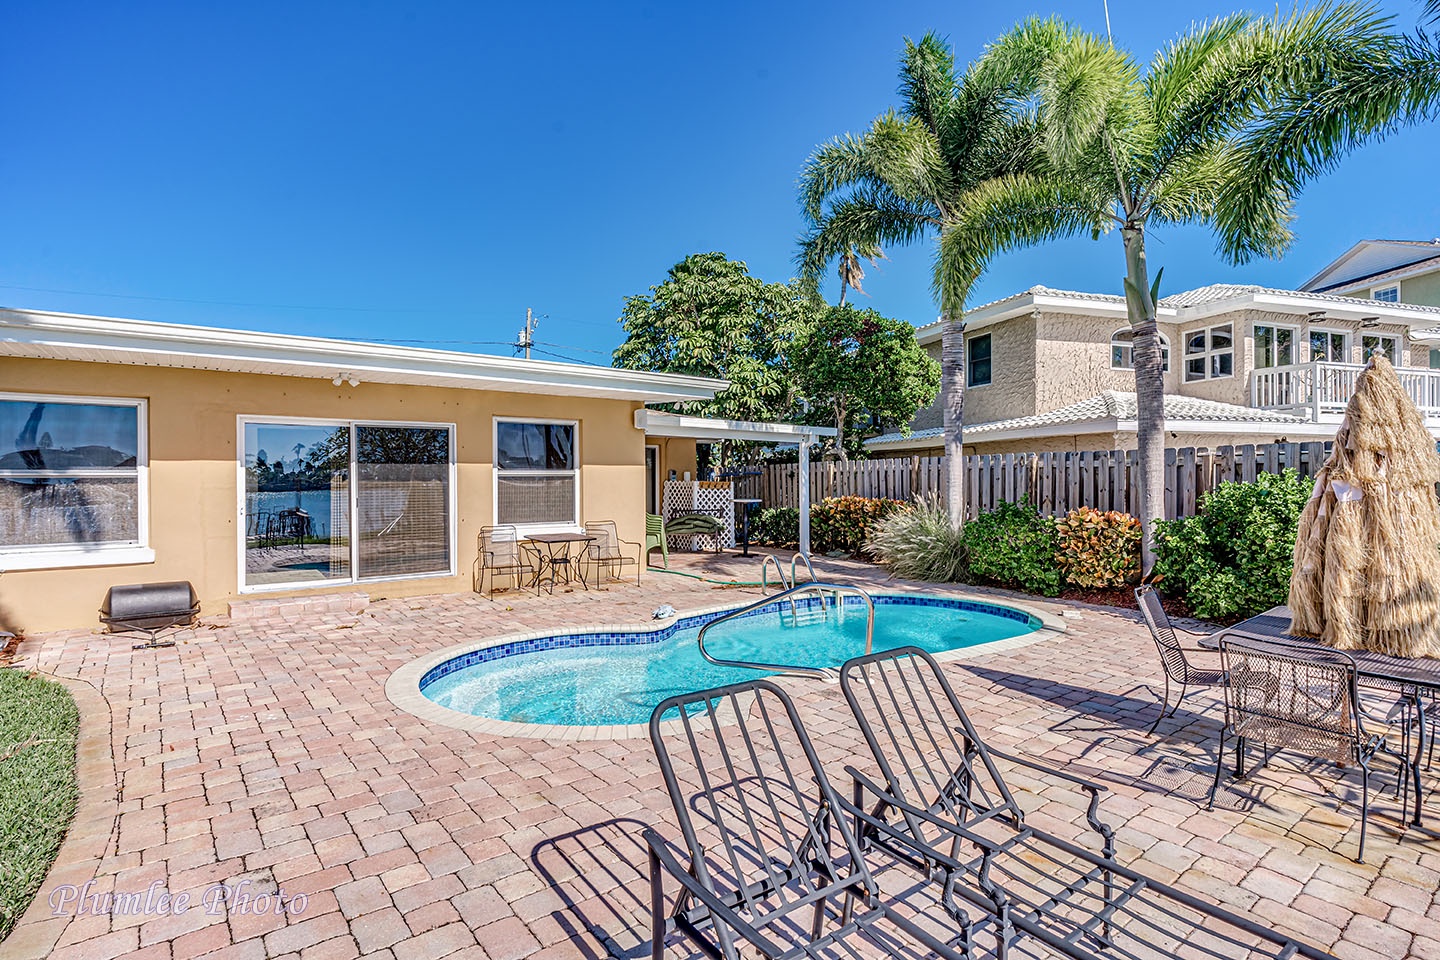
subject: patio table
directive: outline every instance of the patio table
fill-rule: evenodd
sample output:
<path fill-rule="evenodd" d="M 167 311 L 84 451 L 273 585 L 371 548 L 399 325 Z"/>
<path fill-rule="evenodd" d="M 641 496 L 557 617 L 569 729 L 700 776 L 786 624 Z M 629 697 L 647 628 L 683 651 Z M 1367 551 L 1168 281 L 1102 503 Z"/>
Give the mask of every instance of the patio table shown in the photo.
<path fill-rule="evenodd" d="M 1409 696 L 1416 706 L 1419 722 L 1416 752 L 1412 768 L 1416 802 L 1412 823 L 1417 826 L 1422 824 L 1422 799 L 1419 769 L 1428 746 L 1428 733 L 1423 692 L 1434 693 L 1440 690 L 1440 658 L 1401 658 L 1368 651 L 1345 651 L 1354 659 L 1359 677 L 1399 690 L 1403 696 Z M 1282 604 L 1202 639 L 1199 645 L 1218 650 L 1220 637 L 1235 636 L 1263 642 L 1268 641 L 1294 648 L 1332 649 L 1316 638 L 1295 635 L 1288 632 L 1292 621 L 1291 610 Z"/>
<path fill-rule="evenodd" d="M 597 538 L 581 533 L 554 533 L 550 534 L 535 534 L 525 538 L 525 542 L 533 545 L 538 561 L 536 572 L 530 584 L 539 592 L 541 582 L 548 576 L 549 592 L 553 595 L 555 583 L 561 582 L 560 571 L 563 571 L 563 582 L 567 585 L 575 583 L 574 561 L 570 554 L 572 544 L 590 544 Z M 589 591 L 583 573 L 577 578 L 582 586 Z"/>

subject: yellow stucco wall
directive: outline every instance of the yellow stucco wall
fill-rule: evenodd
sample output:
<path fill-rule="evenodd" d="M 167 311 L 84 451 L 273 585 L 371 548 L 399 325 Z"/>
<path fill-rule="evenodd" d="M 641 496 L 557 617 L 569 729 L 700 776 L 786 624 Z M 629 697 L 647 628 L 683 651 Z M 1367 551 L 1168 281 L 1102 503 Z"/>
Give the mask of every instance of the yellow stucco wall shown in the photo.
<path fill-rule="evenodd" d="M 622 539 L 644 541 L 644 436 L 632 425 L 636 402 L 369 383 L 336 388 L 329 381 L 105 364 L 0 358 L 0 390 L 25 393 L 140 398 L 148 400 L 150 546 L 156 561 L 146 564 L 5 572 L 0 578 L 0 626 L 35 631 L 96 624 L 96 612 L 109 585 L 139 582 L 189 579 L 200 595 L 205 613 L 223 613 L 225 602 L 238 596 L 239 475 L 237 465 L 237 416 L 254 416 L 455 423 L 457 534 L 456 576 L 346 584 L 282 591 L 281 596 L 360 590 L 374 597 L 470 591 L 479 527 L 493 523 L 493 417 L 578 420 L 582 520 L 615 519 Z M 245 596 L 274 597 L 268 591 Z"/>
<path fill-rule="evenodd" d="M 967 361 L 970 355 L 970 345 L 977 336 L 991 335 L 992 382 L 982 386 L 967 386 L 964 401 L 965 422 L 980 423 L 1038 413 L 1036 401 L 1037 368 L 1036 361 L 1036 320 L 1031 314 L 989 326 L 966 335 Z"/>

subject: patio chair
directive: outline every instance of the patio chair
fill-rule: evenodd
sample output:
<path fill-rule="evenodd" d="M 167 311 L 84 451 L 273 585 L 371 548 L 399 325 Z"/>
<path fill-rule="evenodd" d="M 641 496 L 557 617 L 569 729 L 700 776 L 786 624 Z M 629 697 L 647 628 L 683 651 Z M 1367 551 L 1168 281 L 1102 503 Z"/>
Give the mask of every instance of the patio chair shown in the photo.
<path fill-rule="evenodd" d="M 538 569 L 533 553 L 519 537 L 517 527 L 505 524 L 494 526 L 483 526 L 479 534 L 474 589 L 493 601 L 496 577 L 510 576 L 516 579 L 516 589 L 524 588 L 525 578 L 534 575 Z M 490 588 L 488 592 L 484 589 L 484 578 L 488 572 L 490 576 Z"/>
<path fill-rule="evenodd" d="M 662 553 L 663 564 L 668 570 L 668 544 L 664 520 L 662 516 L 646 514 L 646 534 L 644 546 L 644 557 L 647 565 L 650 551 L 658 548 Z"/>
<path fill-rule="evenodd" d="M 1099 801 L 1108 788 L 1044 763 L 1002 752 L 984 743 L 935 659 L 919 648 L 907 647 L 851 659 L 841 667 L 841 688 L 880 770 L 879 782 L 848 766 L 854 785 L 853 807 L 866 807 L 868 819 L 855 824 L 863 848 L 880 850 L 941 886 L 942 901 L 950 910 L 977 909 L 987 913 L 1000 955 L 1012 940 L 1037 942 L 1062 956 L 1083 958 L 1262 957 L 1328 957 L 1323 951 L 1270 930 L 1262 922 L 1229 911 L 1153 879 L 1116 860 L 1113 830 L 1099 819 Z M 994 759 L 1002 759 L 1045 790 L 1052 779 L 1086 794 L 1085 821 L 1094 836 L 1089 846 L 1058 837 L 1029 823 Z M 907 844 L 895 844 L 875 822 L 894 823 L 907 837 Z"/>
<path fill-rule="evenodd" d="M 1260 768 L 1279 750 L 1290 750 L 1342 766 L 1354 763 L 1361 769 L 1361 827 L 1356 862 L 1363 863 L 1369 803 L 1370 761 L 1385 748 L 1385 735 L 1367 732 L 1357 684 L 1357 669 L 1353 657 L 1341 651 L 1315 647 L 1302 648 L 1222 635 L 1218 647 L 1230 680 L 1226 690 L 1226 722 L 1222 729 L 1210 799 L 1211 808 L 1221 782 L 1226 735 L 1236 737 L 1236 779 L 1245 777 L 1246 746 L 1252 741 L 1270 749 L 1262 757 Z M 1409 758 L 1398 757 L 1404 782 L 1409 782 Z"/>
<path fill-rule="evenodd" d="M 846 821 L 852 814 L 830 784 L 789 697 L 771 681 L 757 680 L 668 698 L 651 715 L 650 736 L 682 834 L 685 863 L 652 827 L 642 832 L 649 849 L 653 959 L 662 960 L 670 933 L 683 933 L 705 956 L 733 960 L 756 953 L 767 958 L 872 956 L 968 958 L 969 952 L 936 936 L 950 932 L 941 924 L 923 926 L 884 900 Z M 664 884 L 668 876 L 682 888 L 672 910 L 666 912 Z"/>
<path fill-rule="evenodd" d="M 1153 734 L 1164 717 L 1175 715 L 1188 692 L 1188 688 L 1223 687 L 1227 681 L 1223 669 L 1200 669 L 1191 663 L 1187 654 L 1197 653 L 1214 656 L 1216 651 L 1193 646 L 1187 647 L 1182 645 L 1174 627 L 1164 609 L 1157 591 L 1151 585 L 1143 585 L 1134 591 L 1140 611 L 1159 652 L 1165 679 L 1165 690 L 1161 711 L 1146 733 Z M 1172 707 L 1169 700 L 1172 681 L 1179 686 L 1180 694 Z M 1204 634 L 1181 630 L 1189 636 L 1198 637 Z"/>
<path fill-rule="evenodd" d="M 640 570 L 643 565 L 643 549 L 640 543 L 620 540 L 616 524 L 613 520 L 587 522 L 584 526 L 585 534 L 596 539 L 586 547 L 587 564 L 598 570 L 605 570 L 611 579 L 621 579 L 625 566 L 630 565 L 636 568 L 636 584 L 640 584 Z M 597 571 L 596 584 L 600 585 L 601 575 Z M 634 548 L 633 556 L 627 548 Z"/>

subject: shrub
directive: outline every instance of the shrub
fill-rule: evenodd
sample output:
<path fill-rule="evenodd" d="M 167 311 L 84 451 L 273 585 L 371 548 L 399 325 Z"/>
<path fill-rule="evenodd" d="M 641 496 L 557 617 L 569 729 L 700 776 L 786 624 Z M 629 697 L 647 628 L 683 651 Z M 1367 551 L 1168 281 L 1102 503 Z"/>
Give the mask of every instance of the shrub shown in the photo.
<path fill-rule="evenodd" d="M 1287 601 L 1299 515 L 1311 492 L 1312 483 L 1290 468 L 1280 474 L 1261 474 L 1254 483 L 1224 482 L 1203 498 L 1199 516 L 1157 523 L 1155 536 L 1157 560 L 1154 572 L 1169 594 L 1182 596 L 1197 617 L 1222 620 L 1250 616 Z"/>
<path fill-rule="evenodd" d="M 1101 512 L 1089 507 L 1080 507 L 1056 522 L 1059 543 L 1058 562 L 1066 580 L 1076 586 L 1092 588 L 1122 587 L 1138 581 L 1141 573 L 1140 549 L 1142 536 L 1140 520 L 1118 511 Z"/>
<path fill-rule="evenodd" d="M 972 576 L 1006 587 L 1044 596 L 1058 596 L 1061 586 L 1061 572 L 1056 560 L 1059 544 L 1055 521 L 1039 514 L 1029 503 L 1001 503 L 994 512 L 983 514 L 965 525 L 963 537 Z"/>
<path fill-rule="evenodd" d="M 753 537 L 758 541 L 779 546 L 784 546 L 798 543 L 799 535 L 799 511 L 796 507 L 767 508 L 760 512 L 752 528 Z"/>
<path fill-rule="evenodd" d="M 811 505 L 811 525 L 812 547 L 817 552 L 847 551 L 853 554 L 858 553 L 864 548 L 874 524 L 888 515 L 906 506 L 902 501 L 851 496 L 828 498 Z"/>
<path fill-rule="evenodd" d="M 874 524 L 866 549 L 897 577 L 932 582 L 969 582 L 969 573 L 963 535 L 951 523 L 947 508 L 940 500 L 916 502 L 891 513 Z"/>

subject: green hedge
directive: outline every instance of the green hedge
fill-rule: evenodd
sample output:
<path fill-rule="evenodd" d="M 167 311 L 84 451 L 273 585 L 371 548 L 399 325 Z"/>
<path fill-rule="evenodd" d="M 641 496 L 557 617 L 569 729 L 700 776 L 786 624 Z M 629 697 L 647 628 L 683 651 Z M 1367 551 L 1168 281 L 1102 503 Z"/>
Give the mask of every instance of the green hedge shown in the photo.
<path fill-rule="evenodd" d="M 843 551 L 853 554 L 862 553 L 876 522 L 906 506 L 900 501 L 851 496 L 827 499 L 811 504 L 811 551 L 819 553 Z M 796 507 L 763 509 L 752 529 L 753 538 L 757 541 L 779 546 L 791 546 L 799 543 L 799 512 Z"/>
<path fill-rule="evenodd" d="M 1062 582 L 1060 566 L 1057 561 L 1060 540 L 1054 519 L 1042 515 L 1029 503 L 1002 503 L 992 512 L 982 515 L 964 525 L 963 538 L 968 556 L 969 571 L 974 577 L 1005 587 L 1043 596 L 1055 596 L 1060 593 Z"/>

